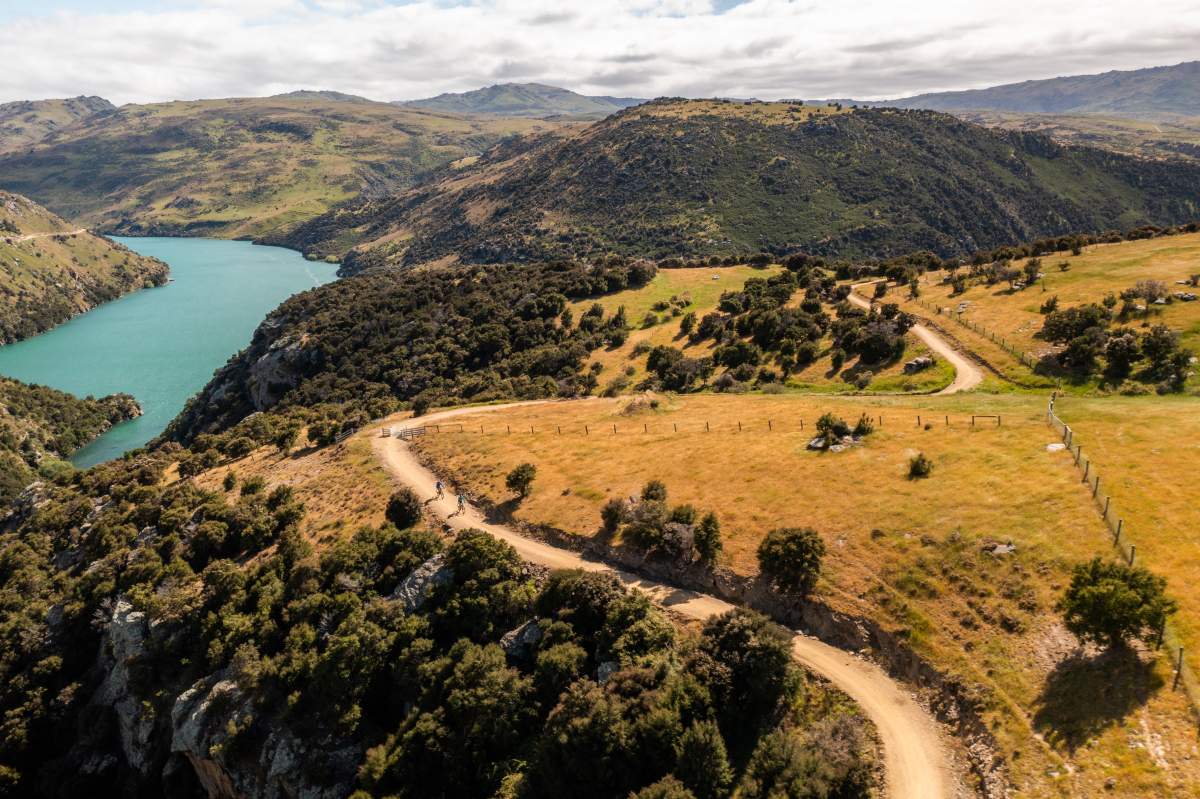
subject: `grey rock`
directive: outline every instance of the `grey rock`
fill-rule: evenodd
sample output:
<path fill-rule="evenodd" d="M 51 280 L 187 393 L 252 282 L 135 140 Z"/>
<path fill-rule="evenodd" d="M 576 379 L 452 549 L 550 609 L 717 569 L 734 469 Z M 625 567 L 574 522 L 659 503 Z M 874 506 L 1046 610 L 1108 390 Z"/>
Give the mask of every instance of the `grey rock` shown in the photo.
<path fill-rule="evenodd" d="M 435 587 L 453 581 L 453 570 L 445 564 L 445 555 L 439 553 L 422 564 L 400 583 L 392 593 L 389 599 L 401 602 L 406 612 L 410 613 L 422 607 Z"/>
<path fill-rule="evenodd" d="M 543 637 L 543 631 L 536 620 L 530 620 L 515 629 L 508 632 L 501 638 L 499 644 L 509 658 L 525 661 L 532 660 L 537 645 Z"/>
<path fill-rule="evenodd" d="M 131 767 L 143 773 L 151 766 L 154 719 L 146 714 L 141 701 L 132 691 L 130 667 L 144 651 L 150 632 L 145 613 L 135 610 L 128 600 L 121 596 L 114 606 L 111 620 L 106 628 L 100 658 L 105 677 L 92 699 L 92 703 L 112 710 L 116 718 L 118 738 L 125 758 Z"/>
<path fill-rule="evenodd" d="M 616 661 L 603 661 L 597 665 L 597 682 L 602 685 L 607 682 L 611 675 L 620 669 L 620 664 Z"/>
<path fill-rule="evenodd" d="M 935 363 L 933 358 L 926 356 L 922 356 L 913 359 L 905 363 L 902 370 L 906 374 L 912 374 L 923 370 L 932 367 Z"/>

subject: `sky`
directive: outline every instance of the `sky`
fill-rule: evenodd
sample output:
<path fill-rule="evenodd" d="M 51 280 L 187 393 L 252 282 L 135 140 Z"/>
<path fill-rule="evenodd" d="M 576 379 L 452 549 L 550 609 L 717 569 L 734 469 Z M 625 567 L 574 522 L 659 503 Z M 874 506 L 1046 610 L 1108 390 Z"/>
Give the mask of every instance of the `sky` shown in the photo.
<path fill-rule="evenodd" d="M 1087 0 L 591 0 L 36 0 L 0 0 L 0 101 L 99 94 L 115 103 L 264 95 L 299 89 L 332 89 L 380 100 L 412 99 L 504 82 L 543 82 L 590 94 L 633 96 L 886 99 L 928 91 L 974 88 L 1029 79 L 1163 65 L 1200 58 L 1200 3 L 1195 0 Z"/>

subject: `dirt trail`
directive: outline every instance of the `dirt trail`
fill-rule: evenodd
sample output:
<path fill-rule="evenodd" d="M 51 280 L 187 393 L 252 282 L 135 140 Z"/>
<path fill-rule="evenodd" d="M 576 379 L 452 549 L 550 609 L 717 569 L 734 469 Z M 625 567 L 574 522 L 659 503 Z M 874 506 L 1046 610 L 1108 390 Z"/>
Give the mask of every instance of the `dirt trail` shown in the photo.
<path fill-rule="evenodd" d="M 931 350 L 943 357 L 955 367 L 955 377 L 951 384 L 936 393 L 938 395 L 952 394 L 972 389 L 983 380 L 983 371 L 968 358 L 959 352 L 943 338 L 923 324 L 917 323 L 911 329 Z M 871 308 L 871 302 L 857 293 L 857 285 L 852 288 L 849 298 L 851 303 L 864 309 Z"/>
<path fill-rule="evenodd" d="M 88 232 L 86 228 L 80 228 L 72 231 L 63 231 L 25 234 L 2 236 L 15 242 L 27 241 L 33 239 L 58 236 L 74 236 Z"/>
<path fill-rule="evenodd" d="M 799 663 L 826 678 L 852 698 L 875 725 L 883 745 L 888 798 L 895 799 L 951 799 L 956 780 L 941 742 L 939 726 L 896 681 L 892 680 L 877 666 L 808 636 L 796 635 L 793 639 L 793 655 Z M 428 502 L 425 507 L 456 529 L 477 527 L 512 545 L 523 559 L 548 567 L 612 572 L 627 586 L 645 592 L 655 603 L 691 619 L 703 620 L 730 610 L 735 606 L 716 597 L 649 580 L 584 557 L 575 552 L 524 537 L 508 527 L 487 522 L 481 513 L 468 502 L 465 512 L 457 513 L 457 498 L 448 490 L 443 500 L 433 499 L 436 477 L 418 461 L 404 441 L 375 435 L 372 441 L 376 455 L 399 483 L 409 486 Z M 430 424 L 461 415 L 540 403 L 534 402 L 446 410 L 402 423 L 411 426 Z"/>

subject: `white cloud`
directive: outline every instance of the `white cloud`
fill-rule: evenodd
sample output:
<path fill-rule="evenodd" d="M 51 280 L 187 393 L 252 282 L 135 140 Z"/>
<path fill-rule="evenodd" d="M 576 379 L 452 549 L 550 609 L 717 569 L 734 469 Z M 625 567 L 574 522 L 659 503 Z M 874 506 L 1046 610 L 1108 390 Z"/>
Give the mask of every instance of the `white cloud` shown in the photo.
<path fill-rule="evenodd" d="M 0 28 L 0 101 L 96 93 L 119 103 L 186 98 L 259 95 L 298 88 L 329 88 L 386 100 L 427 96 L 502 81 L 541 81 L 585 92 L 642 96 L 891 97 L 923 91 L 973 87 L 1033 78 L 1173 63 L 1198 57 L 1200 6 L 1193 0 L 1087 3 L 1076 0 L 1010 0 L 995 2 L 861 0 L 853 4 L 823 0 L 612 0 L 608 2 L 564 2 L 560 0 L 421 0 L 401 4 L 372 0 L 173 0 L 146 10 L 82 11 L 76 6 L 28 17 L 11 17 Z"/>

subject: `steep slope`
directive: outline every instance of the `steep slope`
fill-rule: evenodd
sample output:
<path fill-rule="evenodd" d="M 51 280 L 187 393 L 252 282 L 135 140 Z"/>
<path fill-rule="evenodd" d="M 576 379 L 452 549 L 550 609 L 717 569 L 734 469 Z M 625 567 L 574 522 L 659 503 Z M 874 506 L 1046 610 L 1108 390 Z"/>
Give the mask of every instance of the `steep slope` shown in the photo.
<path fill-rule="evenodd" d="M 622 111 L 571 137 L 498 148 L 470 167 L 396 197 L 351 204 L 298 229 L 292 245 L 315 252 L 335 252 L 357 242 L 345 271 L 386 263 L 411 264 L 454 259 L 485 262 L 588 256 L 608 252 L 653 257 L 745 254 L 767 248 L 797 247 L 825 255 L 892 255 L 926 248 L 946 257 L 1047 235 L 1188 220 L 1200 214 L 1200 166 L 1153 163 L 1091 149 L 1063 147 L 1040 135 L 989 130 L 932 112 L 713 101 L 661 100 Z"/>
<path fill-rule="evenodd" d="M 1200 159 L 1200 117 L 1169 116 L 1153 121 L 1117 116 L 1078 113 L 1060 114 L 1013 112 L 983 110 L 955 112 L 958 117 L 977 124 L 1013 130 L 1043 133 L 1064 144 L 1084 145 L 1147 158 L 1182 158 L 1195 161 Z"/>
<path fill-rule="evenodd" d="M 307 94 L 300 97 L 212 100 L 123 107 L 111 113 L 86 118 L 33 147 L 0 157 L 0 170 L 6 188 L 26 194 L 63 215 L 104 231 L 144 235 L 155 233 L 240 237 L 257 237 L 280 232 L 360 193 L 377 194 L 405 189 L 430 170 L 481 151 L 509 135 L 549 128 L 551 123 L 500 119 L 478 120 L 366 101 L 354 102 Z"/>
<path fill-rule="evenodd" d="M 140 288 L 165 284 L 169 268 L 161 261 L 136 254 L 124 246 L 70 224 L 23 196 L 0 191 L 0 344 L 12 342 L 46 330 L 101 303 Z"/>
<path fill-rule="evenodd" d="M 46 387 L 21 383 L 11 379 L 0 377 L 0 507 L 9 504 L 22 489 L 35 478 L 38 467 L 50 468 L 48 461 L 64 459 L 118 422 L 141 415 L 141 410 L 132 396 L 121 394 L 98 399 L 82 398 Z M 6 515 L 8 508 L 2 508 L 0 517 Z"/>
<path fill-rule="evenodd" d="M 561 116 L 580 118 L 600 118 L 619 110 L 645 102 L 641 99 L 604 96 L 588 96 L 557 87 L 534 83 L 518 84 L 511 83 L 494 85 L 463 93 L 444 93 L 435 97 L 409 101 L 398 101 L 396 104 L 454 113 L 489 114 L 512 117 L 547 118 Z"/>
<path fill-rule="evenodd" d="M 0 104 L 0 153 L 13 151 L 39 143 L 51 135 L 82 119 L 98 114 L 115 110 L 115 106 L 103 98 L 92 96 L 80 96 L 74 98 L 41 100 L 37 101 L 19 101 Z"/>
<path fill-rule="evenodd" d="M 1127 71 L 1112 71 L 1101 74 L 1073 76 L 1029 81 L 976 90 L 924 94 L 887 102 L 897 107 L 930 109 L 943 111 L 988 110 L 1017 112 L 1094 113 L 1153 118 L 1162 114 L 1200 115 L 1200 60 L 1175 65 Z"/>

